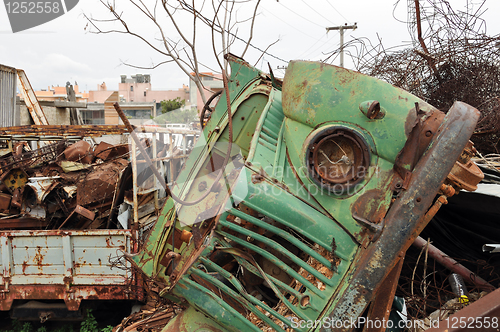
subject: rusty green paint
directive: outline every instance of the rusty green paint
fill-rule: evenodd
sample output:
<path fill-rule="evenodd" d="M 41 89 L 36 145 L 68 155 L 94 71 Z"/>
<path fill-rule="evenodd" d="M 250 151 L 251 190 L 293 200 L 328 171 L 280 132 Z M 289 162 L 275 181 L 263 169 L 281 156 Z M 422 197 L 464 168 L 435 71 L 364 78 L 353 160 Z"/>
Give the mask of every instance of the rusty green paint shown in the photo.
<path fill-rule="evenodd" d="M 356 308 L 363 308 L 370 298 L 359 298 L 356 286 L 360 266 L 383 270 L 376 257 L 393 256 L 388 252 L 372 252 L 379 240 L 363 224 L 353 218 L 354 213 L 373 223 L 381 223 L 390 209 L 394 183 L 398 179 L 393 169 L 398 154 L 406 143 L 417 101 L 421 110 L 427 112 L 435 109 L 408 93 L 375 79 L 340 68 L 311 62 L 291 62 L 286 74 L 282 91 L 274 88 L 270 77 L 238 59 L 232 58 L 229 89 L 233 119 L 234 141 L 231 160 L 215 191 L 200 203 L 187 207 L 168 199 L 143 251 L 132 259 L 143 272 L 166 285 L 160 294 L 177 302 L 187 302 L 189 309 L 169 323 L 165 331 L 195 331 L 200 327 L 193 321 L 200 317 L 192 308 L 199 310 L 208 329 L 220 329 L 225 331 L 258 330 L 239 309 L 252 313 L 270 327 L 280 332 L 293 318 L 316 320 L 342 311 L 349 299 L 356 300 Z M 356 190 L 340 195 L 323 191 L 312 181 L 306 167 L 306 150 L 317 133 L 331 126 L 342 127 L 362 137 L 369 149 L 369 170 Z M 190 201 L 203 195 L 202 182 L 208 189 L 214 180 L 209 174 L 210 156 L 216 154 L 224 156 L 228 135 L 228 121 L 224 93 L 172 191 Z M 289 310 L 288 316 L 284 316 L 249 292 L 241 274 L 229 272 L 212 257 L 218 251 L 231 256 L 239 267 L 255 278 L 261 278 Z M 174 228 L 195 232 L 200 224 L 211 225 L 204 238 L 182 244 L 180 260 L 169 276 L 160 261 L 173 246 L 167 241 Z M 250 253 L 263 262 L 267 262 L 303 286 L 299 289 L 263 269 Z M 311 257 L 323 265 L 332 275 L 329 279 L 312 267 L 304 257 Z M 381 103 L 381 114 L 373 119 L 367 117 L 369 107 L 374 99 Z M 316 279 L 323 287 L 310 281 L 299 272 L 299 268 Z M 412 220 L 425 213 L 426 207 L 421 205 Z M 416 179 L 417 192 L 425 191 L 427 187 L 417 187 L 420 179 Z M 209 217 L 201 217 L 210 209 L 214 210 Z M 470 137 L 462 133 L 460 142 Z M 320 255 L 319 250 L 325 250 L 327 256 Z M 389 235 L 399 233 L 393 229 Z M 302 332 L 308 328 L 295 328 Z"/>

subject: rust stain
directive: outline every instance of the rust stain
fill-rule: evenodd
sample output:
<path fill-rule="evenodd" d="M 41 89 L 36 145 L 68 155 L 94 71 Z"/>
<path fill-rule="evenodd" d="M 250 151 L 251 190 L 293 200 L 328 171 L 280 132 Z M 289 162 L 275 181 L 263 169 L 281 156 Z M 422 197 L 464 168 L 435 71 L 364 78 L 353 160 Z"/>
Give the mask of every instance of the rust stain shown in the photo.
<path fill-rule="evenodd" d="M 40 267 L 43 265 L 43 258 L 44 258 L 41 252 L 41 250 L 42 250 L 40 246 L 37 246 L 35 255 L 34 259 L 34 263 Z"/>
<path fill-rule="evenodd" d="M 22 267 L 22 271 L 24 275 L 25 273 L 25 271 L 28 265 L 26 261 L 23 261 Z"/>

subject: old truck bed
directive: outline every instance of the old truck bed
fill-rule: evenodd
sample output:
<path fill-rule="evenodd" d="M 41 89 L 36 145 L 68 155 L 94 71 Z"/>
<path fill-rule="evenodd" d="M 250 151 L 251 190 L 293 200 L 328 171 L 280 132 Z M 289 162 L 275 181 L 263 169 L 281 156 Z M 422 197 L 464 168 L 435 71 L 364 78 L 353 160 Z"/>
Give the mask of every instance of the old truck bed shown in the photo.
<path fill-rule="evenodd" d="M 21 230 L 17 231 L 0 231 L 0 265 L 2 269 L 2 276 L 0 288 L 0 310 L 9 310 L 14 300 L 63 300 L 70 311 L 78 310 L 82 300 L 122 300 L 133 299 L 131 289 L 135 280 L 129 269 L 123 269 L 128 263 L 119 267 L 115 266 L 116 260 L 122 251 L 131 253 L 131 230 L 80 230 L 76 231 L 60 230 Z"/>

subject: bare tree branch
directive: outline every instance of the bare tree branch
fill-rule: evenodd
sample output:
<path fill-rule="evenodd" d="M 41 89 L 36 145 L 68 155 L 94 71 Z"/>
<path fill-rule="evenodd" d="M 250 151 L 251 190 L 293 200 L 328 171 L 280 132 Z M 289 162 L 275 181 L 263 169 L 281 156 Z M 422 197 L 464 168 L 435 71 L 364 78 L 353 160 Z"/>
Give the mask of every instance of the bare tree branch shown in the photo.
<path fill-rule="evenodd" d="M 269 45 L 264 52 L 251 44 L 254 34 L 255 22 L 260 0 L 256 4 L 248 0 L 211 0 L 211 6 L 207 5 L 207 0 L 200 1 L 174 0 L 157 0 L 149 2 L 141 0 L 118 1 L 117 6 L 123 6 L 128 3 L 132 9 L 120 10 L 116 8 L 115 3 L 108 0 L 99 0 L 108 11 L 111 18 L 100 19 L 84 14 L 89 32 L 97 34 L 108 34 L 112 33 L 129 35 L 139 40 L 165 59 L 148 66 L 124 63 L 130 67 L 142 69 L 153 69 L 164 64 L 173 63 L 190 78 L 198 90 L 203 102 L 206 102 L 205 93 L 208 89 L 203 84 L 203 78 L 200 72 L 200 66 L 211 68 L 200 62 L 199 35 L 207 27 L 211 30 L 212 48 L 212 57 L 217 63 L 220 69 L 214 72 L 227 72 L 227 62 L 223 61 L 224 57 L 236 43 L 243 42 L 243 51 L 241 55 L 245 55 L 250 47 L 257 49 L 265 54 L 269 47 L 276 43 Z M 154 26 L 153 33 L 140 32 L 145 23 L 138 26 L 135 17 L 147 18 L 147 24 Z M 238 15 L 238 9 L 241 4 L 247 6 L 241 21 Z M 191 16 L 191 24 L 188 28 L 182 23 L 186 21 L 186 14 Z M 248 36 L 246 40 L 237 36 L 242 31 L 248 31 Z M 253 10 L 248 12 L 248 6 L 252 6 Z M 119 28 L 109 25 L 119 24 Z M 204 51 L 203 58 L 208 55 Z"/>

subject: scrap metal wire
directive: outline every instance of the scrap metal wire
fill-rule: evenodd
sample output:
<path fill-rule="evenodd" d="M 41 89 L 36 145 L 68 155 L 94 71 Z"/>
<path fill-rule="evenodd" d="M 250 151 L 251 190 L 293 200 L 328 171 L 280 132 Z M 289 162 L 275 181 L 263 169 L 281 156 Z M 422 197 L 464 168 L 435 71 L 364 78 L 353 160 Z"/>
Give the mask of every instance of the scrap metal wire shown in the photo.
<path fill-rule="evenodd" d="M 452 291 L 448 277 L 452 273 L 441 266 L 433 259 L 424 260 L 419 250 L 412 247 L 407 252 L 398 284 L 396 295 L 405 299 L 408 320 L 419 321 L 424 319 L 437 310 L 451 314 L 463 307 L 459 302 L 454 306 L 448 306 L 449 301 L 458 297 Z M 496 285 L 500 284 L 500 276 L 498 273 L 498 266 L 493 262 L 488 262 L 483 260 L 471 261 L 453 257 L 462 264 L 466 264 L 475 266 L 474 273 L 488 279 L 492 284 Z M 468 289 L 470 303 L 485 295 L 480 290 L 467 282 L 466 285 Z"/>
<path fill-rule="evenodd" d="M 346 54 L 351 57 L 356 69 L 361 72 L 384 80 L 421 98 L 430 104 L 445 112 L 458 100 L 466 103 L 481 111 L 481 116 L 472 139 L 478 151 L 484 154 L 500 152 L 500 35 L 488 36 L 486 28 L 486 23 L 481 17 L 486 10 L 484 1 L 478 2 L 467 0 L 465 10 L 455 10 L 447 0 L 407 0 L 407 11 L 408 15 L 406 23 L 412 43 L 389 49 L 384 48 L 379 38 L 379 44 L 373 44 L 365 39 L 354 39 L 345 45 Z M 331 62 L 334 56 L 338 54 L 337 49 L 324 62 Z M 399 0 L 395 6 L 401 6 L 403 1 Z"/>

